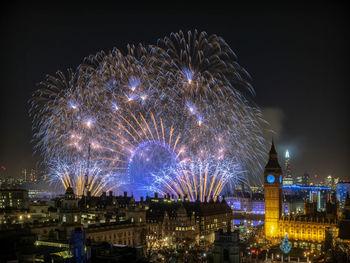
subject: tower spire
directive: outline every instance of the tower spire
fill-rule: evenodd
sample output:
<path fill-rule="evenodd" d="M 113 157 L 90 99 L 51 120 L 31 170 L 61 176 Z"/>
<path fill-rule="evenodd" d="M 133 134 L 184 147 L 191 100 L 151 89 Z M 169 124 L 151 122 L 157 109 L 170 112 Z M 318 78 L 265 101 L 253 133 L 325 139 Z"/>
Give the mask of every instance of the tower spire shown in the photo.
<path fill-rule="evenodd" d="M 276 151 L 273 138 L 272 137 L 272 142 L 270 151 L 269 152 L 269 158 L 268 162 L 265 167 L 265 169 L 279 169 L 277 170 L 281 172 L 281 168 L 278 162 L 277 151 Z"/>
<path fill-rule="evenodd" d="M 271 146 L 269 154 L 269 158 L 267 163 L 265 167 L 264 176 L 264 186 L 265 208 L 265 234 L 268 239 L 277 237 L 279 233 L 278 227 L 279 227 L 278 222 L 281 216 L 282 212 L 282 183 L 281 185 L 282 177 L 282 170 L 278 162 L 277 152 L 274 143 L 274 139 L 272 138 Z"/>

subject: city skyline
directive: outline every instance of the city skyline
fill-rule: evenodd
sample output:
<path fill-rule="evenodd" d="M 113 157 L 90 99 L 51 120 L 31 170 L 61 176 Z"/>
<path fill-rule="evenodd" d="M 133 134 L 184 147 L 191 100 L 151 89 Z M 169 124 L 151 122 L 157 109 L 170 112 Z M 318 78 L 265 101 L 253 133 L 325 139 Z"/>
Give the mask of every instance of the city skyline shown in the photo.
<path fill-rule="evenodd" d="M 217 2 L 190 3 L 168 2 L 156 5 L 150 2 L 134 3 L 76 1 L 51 3 L 13 1 L 2 6 L 0 32 L 2 36 L 0 55 L 2 59 L 0 74 L 2 82 L 0 97 L 0 262 L 74 262 L 78 263 L 111 262 L 245 263 L 298 262 L 315 263 L 350 262 L 350 168 L 348 149 L 350 145 L 349 105 L 346 97 L 349 65 L 347 14 L 346 5 L 335 1 L 259 3 L 234 2 L 230 5 Z"/>
<path fill-rule="evenodd" d="M 252 83 L 257 95 L 255 99 L 276 132 L 275 138 L 278 152 L 281 157 L 286 148 L 290 149 L 293 179 L 307 171 L 311 175 L 318 174 L 323 178 L 331 174 L 342 179 L 348 179 L 347 149 L 349 144 L 348 109 L 342 94 L 345 90 L 347 62 L 342 54 L 348 42 L 345 36 L 345 17 L 340 4 L 326 4 L 318 6 L 308 13 L 312 6 L 305 6 L 305 10 L 299 10 L 297 5 L 274 6 L 266 15 L 258 15 L 259 9 L 250 10 L 245 6 L 238 6 L 237 10 L 224 11 L 203 6 L 198 13 L 190 13 L 192 7 L 181 13 L 181 21 L 172 22 L 175 12 L 148 8 L 152 15 L 146 23 L 139 24 L 147 17 L 142 10 L 125 7 L 128 17 L 124 16 L 120 10 L 113 8 L 109 11 L 94 12 L 92 6 L 83 6 L 86 12 L 77 19 L 75 15 L 78 6 L 72 6 L 64 15 L 61 9 L 54 10 L 50 7 L 31 6 L 11 4 L 5 8 L 2 15 L 2 33 L 7 37 L 3 43 L 2 54 L 4 60 L 2 72 L 6 87 L 2 89 L 1 147 L 0 164 L 6 167 L 9 175 L 19 174 L 22 167 L 34 167 L 39 158 L 32 155 L 33 149 L 30 119 L 27 114 L 29 106 L 27 102 L 38 83 L 44 79 L 45 74 L 53 74 L 68 67 L 76 67 L 84 57 L 102 49 L 106 51 L 116 46 L 124 48 L 127 43 L 142 41 L 150 45 L 155 39 L 181 29 L 185 31 L 197 28 L 210 33 L 216 33 L 227 41 L 237 55 L 239 61 L 252 76 Z M 294 19 L 287 19 L 293 12 L 297 12 Z M 206 17 L 211 17 L 214 22 L 210 23 L 206 21 Z M 266 62 L 272 63 L 270 67 L 263 67 Z M 268 133 L 265 139 L 269 140 L 272 134 Z M 90 22 L 89 16 L 93 17 L 96 22 Z M 153 30 L 146 30 L 151 25 Z M 161 26 L 157 21 L 163 21 Z"/>

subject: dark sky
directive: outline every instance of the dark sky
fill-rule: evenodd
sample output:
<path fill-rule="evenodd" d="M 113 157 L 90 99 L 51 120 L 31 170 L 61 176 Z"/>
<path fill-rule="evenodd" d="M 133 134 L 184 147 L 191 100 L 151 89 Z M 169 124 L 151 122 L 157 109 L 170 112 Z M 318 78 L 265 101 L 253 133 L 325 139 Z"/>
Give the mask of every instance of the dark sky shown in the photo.
<path fill-rule="evenodd" d="M 37 159 L 33 154 L 31 140 L 32 134 L 27 102 L 37 85 L 45 76 L 70 67 L 74 68 L 79 65 L 84 57 L 102 50 L 106 51 L 116 47 L 123 49 L 127 43 L 137 43 L 154 44 L 158 38 L 180 30 L 185 31 L 195 29 L 222 36 L 237 54 L 239 61 L 253 77 L 252 83 L 257 93 L 255 100 L 267 113 L 266 117 L 278 133 L 276 141 L 279 154 L 288 147 L 292 157 L 292 167 L 295 176 L 307 171 L 312 175 L 316 173 L 323 177 L 329 174 L 345 179 L 350 177 L 349 170 L 349 98 L 346 86 L 349 81 L 349 40 L 347 36 L 348 12 L 344 5 L 331 1 L 306 4 L 298 3 L 278 5 L 226 5 L 212 1 L 209 5 L 191 6 L 177 2 L 164 8 L 147 5 L 142 6 L 135 4 L 128 7 L 116 3 L 112 5 L 97 0 L 92 3 L 84 2 L 78 5 L 67 5 L 60 2 L 29 4 L 12 1 L 10 5 L 1 8 L 1 97 L 0 164 L 6 166 L 8 175 L 15 176 L 19 174 L 21 167 L 33 167 Z"/>

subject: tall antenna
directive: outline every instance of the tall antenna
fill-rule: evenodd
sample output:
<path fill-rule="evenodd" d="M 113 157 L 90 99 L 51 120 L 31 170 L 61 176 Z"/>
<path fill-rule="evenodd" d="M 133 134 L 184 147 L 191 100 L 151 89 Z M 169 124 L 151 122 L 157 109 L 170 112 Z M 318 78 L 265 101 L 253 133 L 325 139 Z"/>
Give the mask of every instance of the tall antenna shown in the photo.
<path fill-rule="evenodd" d="M 88 149 L 87 164 L 87 166 L 85 176 L 85 182 L 83 195 L 85 193 L 87 197 L 87 193 L 89 188 L 88 176 L 89 174 L 90 158 L 90 153 L 91 145 L 89 142 Z"/>

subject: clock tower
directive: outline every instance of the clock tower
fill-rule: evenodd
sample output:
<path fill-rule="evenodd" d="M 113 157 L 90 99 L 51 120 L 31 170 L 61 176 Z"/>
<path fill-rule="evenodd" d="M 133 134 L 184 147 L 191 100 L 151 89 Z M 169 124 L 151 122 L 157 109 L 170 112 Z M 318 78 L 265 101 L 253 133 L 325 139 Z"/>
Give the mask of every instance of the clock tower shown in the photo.
<path fill-rule="evenodd" d="M 278 222 L 281 216 L 282 210 L 282 170 L 278 162 L 277 153 L 272 139 L 272 145 L 269 154 L 269 159 L 264 171 L 264 186 L 265 208 L 265 223 L 264 221 L 265 229 L 265 234 L 267 239 L 271 239 L 275 238 L 279 236 L 279 224 Z"/>

